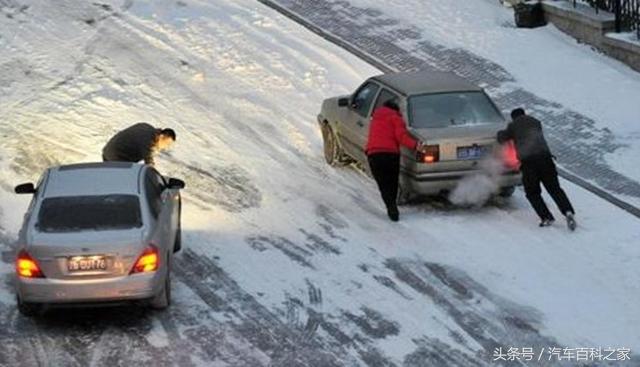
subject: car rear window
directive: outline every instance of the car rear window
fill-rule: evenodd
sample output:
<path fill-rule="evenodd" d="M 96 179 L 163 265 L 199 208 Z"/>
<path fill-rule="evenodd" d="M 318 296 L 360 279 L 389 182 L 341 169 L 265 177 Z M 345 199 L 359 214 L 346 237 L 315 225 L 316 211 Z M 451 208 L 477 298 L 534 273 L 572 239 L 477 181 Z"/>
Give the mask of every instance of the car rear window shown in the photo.
<path fill-rule="evenodd" d="M 138 197 L 134 195 L 106 195 L 100 196 L 57 197 L 44 199 L 39 212 L 37 227 L 40 232 L 64 232 L 93 230 L 94 231 L 128 229 L 142 226 L 141 211 Z"/>
<path fill-rule="evenodd" d="M 504 122 L 504 118 L 486 94 L 482 92 L 457 92 L 451 93 L 431 94 L 414 96 L 409 99 L 410 121 L 410 125 L 415 128 L 435 128 Z"/>

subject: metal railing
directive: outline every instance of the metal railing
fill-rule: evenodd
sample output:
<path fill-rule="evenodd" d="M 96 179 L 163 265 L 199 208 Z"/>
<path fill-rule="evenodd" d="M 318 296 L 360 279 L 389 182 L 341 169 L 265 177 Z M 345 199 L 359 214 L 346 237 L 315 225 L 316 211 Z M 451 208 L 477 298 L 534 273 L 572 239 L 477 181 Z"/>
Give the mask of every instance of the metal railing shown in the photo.
<path fill-rule="evenodd" d="M 581 2 L 589 5 L 595 9 L 597 14 L 600 9 L 615 14 L 615 28 L 616 32 L 629 31 L 635 31 L 639 40 L 640 38 L 640 0 L 579 0 Z M 575 7 L 578 0 L 572 0 Z"/>

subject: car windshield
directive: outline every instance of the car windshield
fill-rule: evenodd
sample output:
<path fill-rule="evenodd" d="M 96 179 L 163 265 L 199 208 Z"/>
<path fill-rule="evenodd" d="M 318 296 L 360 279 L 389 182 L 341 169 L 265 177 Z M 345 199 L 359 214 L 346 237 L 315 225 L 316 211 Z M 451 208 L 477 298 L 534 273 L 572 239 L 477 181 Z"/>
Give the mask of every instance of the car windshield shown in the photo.
<path fill-rule="evenodd" d="M 456 126 L 462 126 L 478 124 L 497 123 L 505 121 L 503 117 L 485 93 L 479 91 L 477 92 L 463 92 L 432 94 L 414 96 L 409 99 L 410 121 L 410 125 L 415 128 L 438 128 Z"/>
<path fill-rule="evenodd" d="M 57 197 L 45 199 L 42 204 L 39 213 L 37 227 L 40 232 L 64 232 L 93 230 L 98 231 L 128 229 L 142 226 L 141 211 L 138 197 L 134 195 L 105 195 L 100 196 Z"/>

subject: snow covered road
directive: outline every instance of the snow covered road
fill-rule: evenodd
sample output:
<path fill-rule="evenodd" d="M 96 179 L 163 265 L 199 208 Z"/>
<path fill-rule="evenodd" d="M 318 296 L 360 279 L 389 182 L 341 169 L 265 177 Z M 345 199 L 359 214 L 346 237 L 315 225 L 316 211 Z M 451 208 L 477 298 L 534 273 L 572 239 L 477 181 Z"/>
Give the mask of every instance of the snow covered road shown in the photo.
<path fill-rule="evenodd" d="M 401 222 L 393 225 L 385 218 L 374 182 L 353 168 L 333 169 L 323 163 L 321 137 L 314 118 L 324 97 L 348 93 L 377 70 L 253 0 L 107 1 L 92 3 L 79 0 L 0 0 L 0 235 L 2 254 L 0 277 L 0 366 L 112 366 L 148 362 L 157 365 L 202 366 L 491 366 L 495 347 L 631 348 L 633 358 L 622 365 L 640 365 L 640 315 L 640 233 L 637 219 L 569 183 L 563 182 L 579 213 L 581 228 L 571 235 L 561 224 L 541 231 L 520 190 L 511 200 L 472 210 L 456 208 L 437 202 L 403 208 Z M 12 245 L 29 199 L 11 194 L 13 184 L 35 179 L 48 165 L 99 160 L 102 146 L 114 131 L 138 120 L 176 128 L 178 139 L 173 151 L 157 160 L 161 172 L 185 179 L 182 252 L 177 256 L 174 280 L 174 302 L 167 312 L 147 312 L 137 309 L 61 310 L 34 321 L 18 315 L 12 293 Z M 532 365 L 563 365 L 545 357 Z"/>

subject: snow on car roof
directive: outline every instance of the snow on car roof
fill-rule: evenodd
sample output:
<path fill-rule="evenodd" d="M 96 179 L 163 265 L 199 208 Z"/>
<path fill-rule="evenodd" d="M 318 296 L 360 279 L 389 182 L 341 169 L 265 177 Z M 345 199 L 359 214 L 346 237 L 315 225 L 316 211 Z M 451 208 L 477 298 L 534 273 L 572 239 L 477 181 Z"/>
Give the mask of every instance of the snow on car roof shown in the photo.
<path fill-rule="evenodd" d="M 428 71 L 419 71 L 417 72 L 407 72 L 391 73 L 375 76 L 375 79 L 408 96 L 413 95 L 432 93 L 440 93 L 466 91 L 480 91 L 482 89 L 476 85 L 452 73 Z"/>
<path fill-rule="evenodd" d="M 91 163 L 75 164 L 50 168 L 49 176 L 45 188 L 45 197 L 76 196 L 114 194 L 138 194 L 139 190 L 139 174 L 144 165 L 124 162 L 111 162 L 103 163 Z"/>

